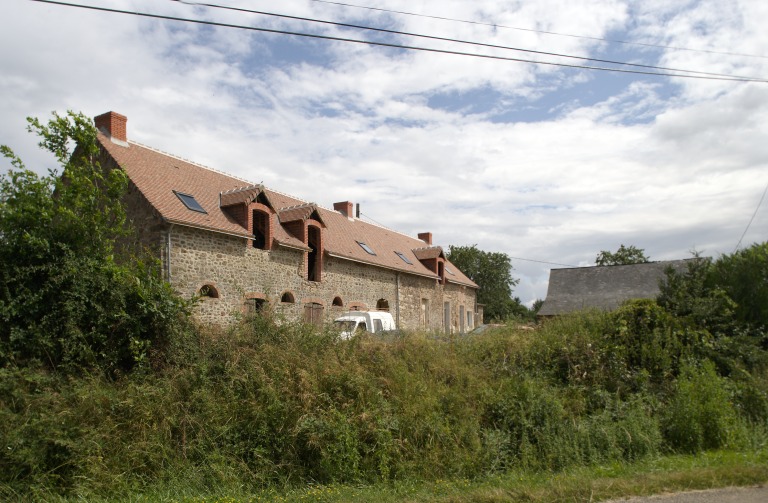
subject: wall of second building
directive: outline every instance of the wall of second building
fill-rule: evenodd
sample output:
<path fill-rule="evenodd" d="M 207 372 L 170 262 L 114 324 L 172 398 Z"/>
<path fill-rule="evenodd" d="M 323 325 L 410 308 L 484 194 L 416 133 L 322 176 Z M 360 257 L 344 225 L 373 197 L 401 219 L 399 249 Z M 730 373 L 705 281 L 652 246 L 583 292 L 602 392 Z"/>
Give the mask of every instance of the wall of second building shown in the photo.
<path fill-rule="evenodd" d="M 196 317 L 203 322 L 225 324 L 245 312 L 247 299 L 255 299 L 289 319 L 304 319 L 307 304 L 320 305 L 323 320 L 330 321 L 344 312 L 355 309 L 375 310 L 380 301 L 385 301 L 394 317 L 398 319 L 400 328 L 444 330 L 445 302 L 450 304 L 450 332 L 461 332 L 461 309 L 463 314 L 465 332 L 473 327 L 469 314 L 474 309 L 475 299 L 474 290 L 456 285 L 439 285 L 435 279 L 419 277 L 325 255 L 321 282 L 306 281 L 303 251 L 278 246 L 269 251 L 254 248 L 247 239 L 174 225 L 170 230 L 170 277 L 172 285 L 184 296 L 190 297 L 199 293 L 203 287 L 213 288 L 214 296 L 201 298 L 196 309 Z M 280 302 L 284 296 L 292 298 L 294 303 Z M 334 298 L 341 302 L 341 306 L 333 306 Z M 426 302 L 426 310 L 421 309 Z"/>

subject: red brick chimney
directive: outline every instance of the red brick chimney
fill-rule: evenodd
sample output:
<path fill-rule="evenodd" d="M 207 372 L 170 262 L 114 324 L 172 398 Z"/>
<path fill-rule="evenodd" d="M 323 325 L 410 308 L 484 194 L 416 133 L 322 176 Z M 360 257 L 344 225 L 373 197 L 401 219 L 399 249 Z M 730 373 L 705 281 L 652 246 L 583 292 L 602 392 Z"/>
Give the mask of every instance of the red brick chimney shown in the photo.
<path fill-rule="evenodd" d="M 126 129 L 127 117 L 115 112 L 110 111 L 94 118 L 95 126 L 105 134 L 116 140 L 127 142 L 127 134 Z"/>
<path fill-rule="evenodd" d="M 432 245 L 432 233 L 430 232 L 426 232 L 422 233 L 419 233 L 417 238 L 423 241 L 428 245 Z"/>
<path fill-rule="evenodd" d="M 349 218 L 353 218 L 353 203 L 349 201 L 342 202 L 336 202 L 333 206 L 334 210 L 341 212 L 344 215 Z"/>

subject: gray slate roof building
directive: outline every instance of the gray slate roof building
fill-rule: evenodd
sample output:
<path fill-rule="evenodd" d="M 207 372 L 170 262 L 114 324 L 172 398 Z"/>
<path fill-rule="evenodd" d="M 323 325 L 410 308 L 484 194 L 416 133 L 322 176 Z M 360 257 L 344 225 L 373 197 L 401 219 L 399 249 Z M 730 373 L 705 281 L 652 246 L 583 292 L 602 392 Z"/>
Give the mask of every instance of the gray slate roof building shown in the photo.
<path fill-rule="evenodd" d="M 615 309 L 626 300 L 641 298 L 655 298 L 659 293 L 659 282 L 664 276 L 665 271 L 669 266 L 681 274 L 687 272 L 687 264 L 691 259 L 652 262 L 628 265 L 600 266 L 560 269 L 551 269 L 547 296 L 538 314 L 542 316 L 554 316 L 582 310 L 596 309 L 609 311 Z"/>

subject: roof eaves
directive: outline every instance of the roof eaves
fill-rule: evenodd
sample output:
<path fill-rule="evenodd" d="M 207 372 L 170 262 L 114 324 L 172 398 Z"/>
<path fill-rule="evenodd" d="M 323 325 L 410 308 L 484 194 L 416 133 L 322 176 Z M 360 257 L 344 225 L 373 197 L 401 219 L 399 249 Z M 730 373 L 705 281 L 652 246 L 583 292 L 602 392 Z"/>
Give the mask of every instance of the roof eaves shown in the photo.
<path fill-rule="evenodd" d="M 367 261 L 329 252 L 326 252 L 329 256 L 340 259 L 372 266 L 374 267 L 378 267 L 383 269 L 390 270 L 427 278 L 434 279 L 439 279 L 438 275 L 425 273 L 420 273 L 416 271 L 386 266 L 375 262 Z"/>
<path fill-rule="evenodd" d="M 275 239 L 275 241 L 278 245 L 279 246 L 286 248 L 302 251 L 309 251 L 312 250 L 308 247 L 304 247 L 296 245 L 283 241 L 282 241 Z"/>
<path fill-rule="evenodd" d="M 453 280 L 448 278 L 446 278 L 446 282 L 460 285 L 464 286 L 468 286 L 474 288 L 479 288 L 479 285 L 476 284 L 470 280 L 469 282 L 465 282 L 457 280 Z"/>
<path fill-rule="evenodd" d="M 161 217 L 166 223 L 202 230 L 213 232 L 221 234 L 244 238 L 249 239 L 253 239 L 253 235 L 247 232 L 239 233 L 228 231 L 223 230 L 219 228 L 208 226 L 194 224 L 184 221 L 166 217 L 161 215 Z"/>

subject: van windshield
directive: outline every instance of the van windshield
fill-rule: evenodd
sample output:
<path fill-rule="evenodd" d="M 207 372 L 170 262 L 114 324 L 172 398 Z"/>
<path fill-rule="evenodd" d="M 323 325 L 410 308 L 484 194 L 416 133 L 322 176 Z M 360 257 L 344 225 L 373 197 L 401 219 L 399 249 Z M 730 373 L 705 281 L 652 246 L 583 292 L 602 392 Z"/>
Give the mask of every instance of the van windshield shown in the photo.
<path fill-rule="evenodd" d="M 354 329 L 358 321 L 352 320 L 334 320 L 334 325 L 337 330 L 341 332 L 351 333 Z"/>

